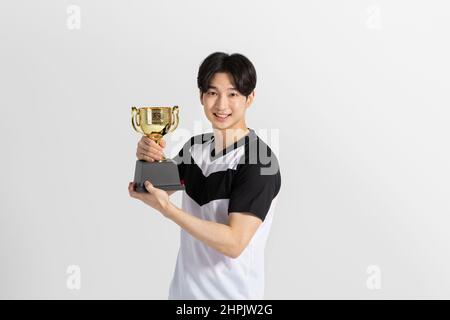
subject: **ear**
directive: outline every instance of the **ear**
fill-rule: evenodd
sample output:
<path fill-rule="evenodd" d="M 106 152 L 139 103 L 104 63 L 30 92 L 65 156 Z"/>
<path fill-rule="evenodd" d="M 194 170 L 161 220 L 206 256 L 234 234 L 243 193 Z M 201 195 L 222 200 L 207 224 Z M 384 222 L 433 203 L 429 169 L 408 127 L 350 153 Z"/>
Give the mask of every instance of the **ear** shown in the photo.
<path fill-rule="evenodd" d="M 246 106 L 247 108 L 250 107 L 251 103 L 252 104 L 255 97 L 255 90 L 253 90 L 252 93 L 249 94 L 246 101 Z"/>

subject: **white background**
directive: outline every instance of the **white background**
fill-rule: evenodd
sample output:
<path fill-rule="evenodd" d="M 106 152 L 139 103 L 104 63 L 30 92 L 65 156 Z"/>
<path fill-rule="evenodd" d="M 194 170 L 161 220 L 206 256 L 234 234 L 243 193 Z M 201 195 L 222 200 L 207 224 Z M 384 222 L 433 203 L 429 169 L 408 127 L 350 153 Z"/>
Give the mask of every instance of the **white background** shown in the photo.
<path fill-rule="evenodd" d="M 281 164 L 282 186 L 266 251 L 266 298 L 309 299 L 450 298 L 449 121 L 450 64 L 449 59 L 450 8 L 447 1 L 255 1 L 30 1 L 2 1 L 0 5 L 0 298 L 111 298 L 166 299 L 179 244 L 179 227 L 146 205 L 128 196 L 127 185 L 134 175 L 135 151 L 139 136 L 130 126 L 130 108 L 134 105 L 180 105 L 181 122 L 178 130 L 167 136 L 167 153 L 172 156 L 189 135 L 210 130 L 199 101 L 196 77 L 201 60 L 214 51 L 243 53 L 254 63 L 258 76 L 255 102 L 249 110 L 247 124 L 257 132 L 270 132 L 265 141 L 276 151 Z M 70 264 L 81 267 L 81 290 L 69 290 L 66 284 Z M 68 6 L 77 5 L 81 11 L 80 29 L 68 28 Z M 379 290 L 366 284 L 375 275 L 367 273 L 368 266 L 377 265 Z M 179 193 L 172 198 L 180 205 Z"/>

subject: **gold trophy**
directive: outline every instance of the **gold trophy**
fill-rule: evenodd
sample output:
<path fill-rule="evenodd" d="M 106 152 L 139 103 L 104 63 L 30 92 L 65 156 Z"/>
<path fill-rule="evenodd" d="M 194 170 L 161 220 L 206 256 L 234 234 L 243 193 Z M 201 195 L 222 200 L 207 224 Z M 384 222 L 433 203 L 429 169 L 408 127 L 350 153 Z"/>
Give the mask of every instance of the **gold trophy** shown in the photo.
<path fill-rule="evenodd" d="M 132 107 L 131 111 L 132 115 L 132 126 L 136 132 L 143 134 L 158 143 L 164 135 L 175 130 L 179 122 L 179 110 L 178 106 L 168 107 L 158 106 L 140 107 L 141 108 Z M 144 183 L 147 179 L 157 188 L 165 190 L 183 190 L 184 186 L 180 181 L 177 164 L 171 159 L 163 158 L 165 159 L 153 162 L 149 162 L 141 160 L 136 161 L 134 180 L 136 184 L 136 191 L 141 192 L 147 192 Z"/>

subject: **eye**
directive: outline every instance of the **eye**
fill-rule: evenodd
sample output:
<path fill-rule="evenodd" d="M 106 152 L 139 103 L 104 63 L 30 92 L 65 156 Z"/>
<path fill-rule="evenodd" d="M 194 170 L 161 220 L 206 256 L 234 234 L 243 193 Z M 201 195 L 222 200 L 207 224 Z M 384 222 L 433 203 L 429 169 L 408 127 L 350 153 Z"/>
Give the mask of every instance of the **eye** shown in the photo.
<path fill-rule="evenodd" d="M 231 93 L 231 96 L 235 97 L 239 95 L 236 93 Z"/>
<path fill-rule="evenodd" d="M 206 94 L 211 95 L 215 95 L 217 93 L 213 92 L 209 92 Z"/>

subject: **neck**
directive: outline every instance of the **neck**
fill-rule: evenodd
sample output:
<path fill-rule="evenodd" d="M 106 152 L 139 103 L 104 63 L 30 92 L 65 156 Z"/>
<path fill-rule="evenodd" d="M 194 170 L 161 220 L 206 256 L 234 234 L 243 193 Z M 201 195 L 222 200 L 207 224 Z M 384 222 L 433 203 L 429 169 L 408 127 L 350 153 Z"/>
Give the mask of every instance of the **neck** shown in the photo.
<path fill-rule="evenodd" d="M 236 129 L 221 129 L 213 128 L 214 136 L 214 141 L 215 141 L 214 145 L 216 152 L 218 152 L 224 149 L 233 144 L 240 139 L 249 133 L 249 129 L 245 126 L 244 127 Z"/>

